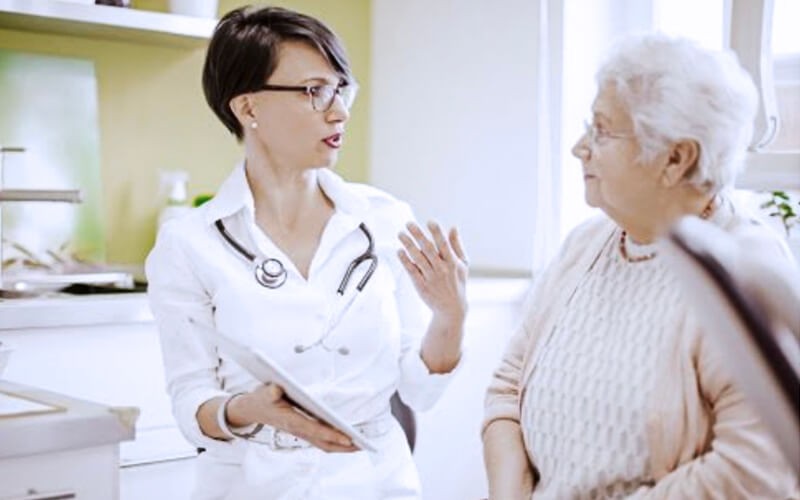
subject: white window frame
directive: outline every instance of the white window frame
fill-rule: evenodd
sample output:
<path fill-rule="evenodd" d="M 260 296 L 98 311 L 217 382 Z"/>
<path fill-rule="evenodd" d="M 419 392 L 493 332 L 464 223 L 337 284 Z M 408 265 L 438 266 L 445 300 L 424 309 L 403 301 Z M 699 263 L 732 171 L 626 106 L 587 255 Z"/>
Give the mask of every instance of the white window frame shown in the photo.
<path fill-rule="evenodd" d="M 746 160 L 748 167 L 737 183 L 737 187 L 744 189 L 762 190 L 783 189 L 800 189 L 800 152 L 786 152 L 764 151 L 774 139 L 780 127 L 780 113 L 776 102 L 774 81 L 775 65 L 772 54 L 772 25 L 774 9 L 774 0 L 726 0 L 725 5 L 726 46 L 737 53 L 741 63 L 753 77 L 759 92 L 759 110 L 756 118 L 753 137 Z"/>

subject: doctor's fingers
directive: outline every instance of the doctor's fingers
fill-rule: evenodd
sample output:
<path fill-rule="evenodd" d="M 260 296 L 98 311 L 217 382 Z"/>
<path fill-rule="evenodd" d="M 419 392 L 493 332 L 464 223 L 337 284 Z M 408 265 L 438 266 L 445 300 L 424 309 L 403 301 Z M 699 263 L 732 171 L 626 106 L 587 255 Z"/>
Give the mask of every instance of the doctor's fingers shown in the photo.
<path fill-rule="evenodd" d="M 453 227 L 449 233 L 449 241 L 457 257 L 467 266 L 469 265 L 469 260 L 463 248 L 463 245 L 461 241 L 459 232 L 457 228 Z"/>
<path fill-rule="evenodd" d="M 353 444 L 349 437 L 337 430 L 319 421 L 303 415 L 293 410 L 294 415 L 286 415 L 286 419 L 282 429 L 310 443 L 314 446 L 328 452 L 350 452 L 359 450 Z"/>
<path fill-rule="evenodd" d="M 444 262 L 450 262 L 455 259 L 454 252 L 447 240 L 439 224 L 430 220 L 427 225 L 436 246 L 438 254 Z"/>
<path fill-rule="evenodd" d="M 399 259 L 414 283 L 418 289 L 425 286 L 425 278 L 420 270 L 412 260 L 408 256 L 404 250 L 400 249 L 397 253 Z"/>
<path fill-rule="evenodd" d="M 287 432 L 307 441 L 317 447 L 330 452 L 341 452 L 356 451 L 349 437 L 331 427 L 305 415 L 295 406 L 288 402 L 281 387 L 274 384 L 263 384 L 247 395 L 254 403 L 251 407 L 250 413 L 252 421 L 258 422 Z"/>
<path fill-rule="evenodd" d="M 431 266 L 436 266 L 443 258 L 439 248 L 433 243 L 416 223 L 411 222 L 406 225 L 407 229 L 414 239 L 417 245 L 428 261 Z"/>
<path fill-rule="evenodd" d="M 446 239 L 444 233 L 439 224 L 429 221 L 428 225 L 443 261 L 450 263 L 461 262 L 463 266 L 468 267 L 469 262 L 463 247 L 458 229 L 454 227 L 450 229 Z"/>
<path fill-rule="evenodd" d="M 405 252 L 405 254 L 424 276 L 431 273 L 432 267 L 432 263 L 424 253 L 408 235 L 404 233 L 401 233 L 397 236 L 403 245 Z"/>

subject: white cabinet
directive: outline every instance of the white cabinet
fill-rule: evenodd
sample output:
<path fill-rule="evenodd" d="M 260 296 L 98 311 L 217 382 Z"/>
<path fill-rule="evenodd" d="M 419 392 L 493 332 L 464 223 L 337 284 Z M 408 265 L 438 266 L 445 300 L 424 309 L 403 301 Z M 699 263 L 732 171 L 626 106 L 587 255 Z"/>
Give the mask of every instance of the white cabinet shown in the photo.
<path fill-rule="evenodd" d="M 60 500 L 64 499 L 107 500 L 119 498 L 119 477 L 117 464 L 118 458 L 118 448 L 115 444 L 107 446 L 0 460 L 0 498 L 18 500 Z"/>
<path fill-rule="evenodd" d="M 0 340 L 12 348 L 13 352 L 2 378 L 110 406 L 134 406 L 140 409 L 135 441 L 124 443 L 121 448 L 121 465 L 127 465 L 194 456 L 196 451 L 185 442 L 176 427 L 165 387 L 162 359 L 156 326 L 147 310 L 146 299 L 142 294 L 123 298 L 96 298 L 74 297 L 59 299 L 39 299 L 38 304 L 7 301 L 0 304 Z"/>
<path fill-rule="evenodd" d="M 85 500 L 113 500 L 119 498 L 119 442 L 134 438 L 135 411 L 128 409 L 114 409 L 21 384 L 0 380 L 0 393 L 3 397 L 0 418 L 0 499 L 34 500 L 79 498 Z M 20 403 L 28 405 L 35 401 L 35 408 L 19 408 Z"/>

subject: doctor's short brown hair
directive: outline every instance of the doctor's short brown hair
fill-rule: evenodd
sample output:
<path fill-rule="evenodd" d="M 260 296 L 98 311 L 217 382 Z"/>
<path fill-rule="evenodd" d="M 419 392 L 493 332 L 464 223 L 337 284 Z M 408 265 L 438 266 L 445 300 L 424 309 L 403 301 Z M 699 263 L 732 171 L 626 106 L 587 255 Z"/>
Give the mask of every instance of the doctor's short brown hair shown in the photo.
<path fill-rule="evenodd" d="M 245 93 L 257 91 L 269 78 L 277 66 L 280 46 L 285 41 L 298 41 L 306 43 L 319 51 L 337 73 L 347 82 L 352 82 L 353 78 L 346 53 L 338 36 L 322 22 L 310 16 L 279 7 L 257 7 L 247 6 L 233 10 L 222 17 L 216 27 L 208 47 L 202 75 L 202 84 L 206 100 L 213 111 L 231 133 L 241 141 L 243 137 L 242 126 L 230 108 L 230 100 Z"/>

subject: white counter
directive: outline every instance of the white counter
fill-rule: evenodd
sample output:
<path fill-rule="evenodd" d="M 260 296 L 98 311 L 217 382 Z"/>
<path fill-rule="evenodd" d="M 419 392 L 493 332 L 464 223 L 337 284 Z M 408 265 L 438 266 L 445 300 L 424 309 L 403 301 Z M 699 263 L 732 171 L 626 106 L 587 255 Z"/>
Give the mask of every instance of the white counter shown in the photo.
<path fill-rule="evenodd" d="M 51 412 L 26 415 L 0 415 L 0 460 L 12 457 L 112 444 L 135 439 L 135 422 L 139 411 L 135 408 L 114 408 L 73 398 L 60 394 L 0 379 L 0 393 L 13 397 L 20 397 L 59 409 Z"/>
<path fill-rule="evenodd" d="M 137 323 L 153 321 L 145 293 L 125 293 L 120 294 L 88 295 L 63 295 L 41 298 L 9 299 L 0 299 L 0 330 L 8 330 L 24 328 L 38 328 Z M 506 303 L 521 302 L 529 286 L 530 280 L 525 278 L 474 278 L 469 280 L 467 288 L 468 303 L 473 304 Z"/>
<path fill-rule="evenodd" d="M 0 329 L 40 328 L 132 323 L 153 321 L 145 293 L 124 293 L 122 294 L 85 295 L 61 295 L 53 297 L 0 300 Z"/>

